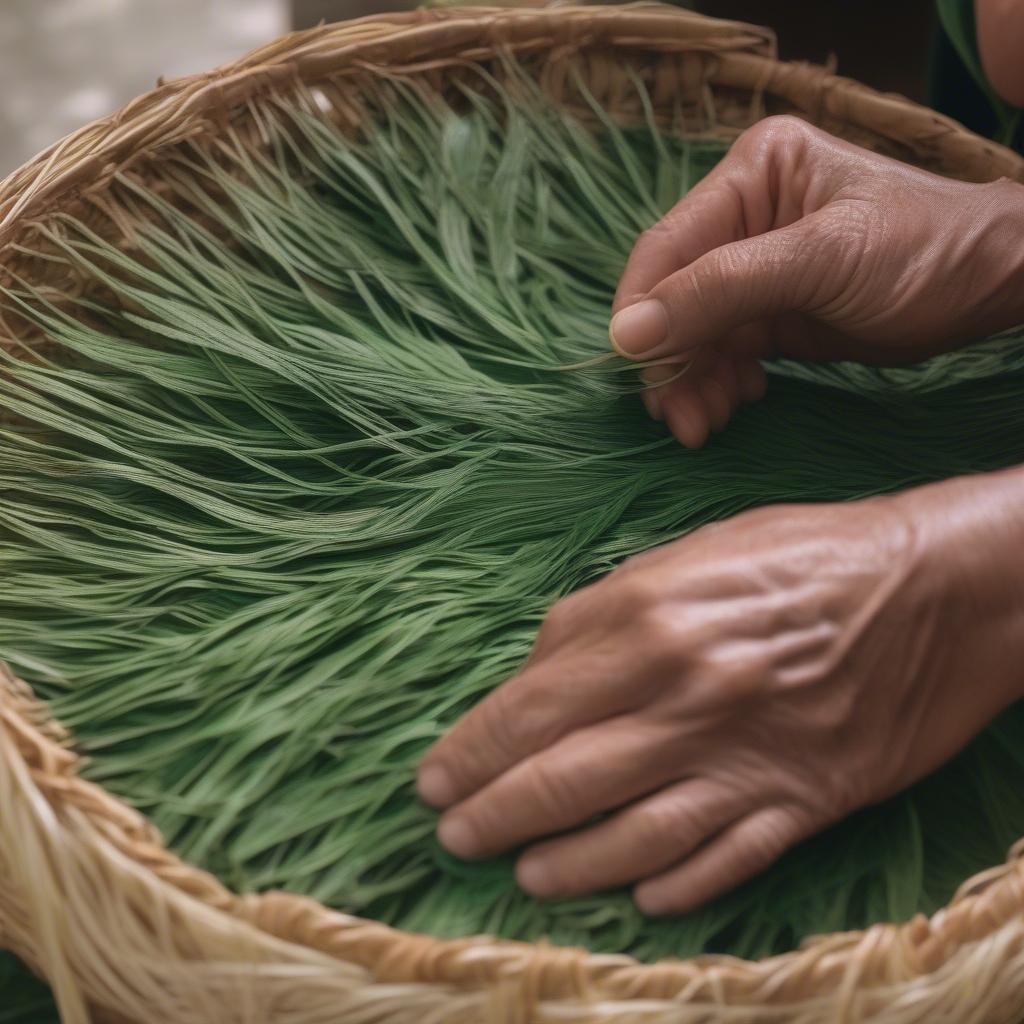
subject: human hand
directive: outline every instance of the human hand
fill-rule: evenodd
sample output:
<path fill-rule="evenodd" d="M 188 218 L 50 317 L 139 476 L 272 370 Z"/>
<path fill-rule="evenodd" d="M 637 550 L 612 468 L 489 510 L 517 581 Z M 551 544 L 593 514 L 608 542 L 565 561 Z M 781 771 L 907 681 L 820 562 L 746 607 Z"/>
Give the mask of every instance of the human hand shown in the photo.
<path fill-rule="evenodd" d="M 645 404 L 688 448 L 701 446 L 711 430 L 722 429 L 739 403 L 761 397 L 766 382 L 759 360 L 781 356 L 817 360 L 849 359 L 879 365 L 909 364 L 1024 321 L 1024 187 L 1006 180 L 982 185 L 949 180 L 843 142 L 792 116 L 764 119 L 741 136 L 721 163 L 661 220 L 640 237 L 628 261 L 615 298 L 610 331 L 615 347 L 628 358 L 675 360 L 643 370 L 645 382 L 671 381 L 644 393 Z M 679 361 L 692 365 L 681 377 Z"/>
<path fill-rule="evenodd" d="M 439 841 L 456 855 L 474 859 L 532 843 L 517 863 L 518 883 L 536 896 L 565 896 L 637 882 L 635 900 L 648 913 L 684 912 L 764 869 L 790 846 L 853 811 L 895 793 L 947 760 L 1022 690 L 1024 607 L 1017 568 L 1007 566 L 1005 551 L 1019 550 L 1024 521 L 1024 470 L 957 480 L 895 496 L 837 505 L 779 506 L 749 512 L 632 559 L 605 578 L 554 605 L 522 670 L 466 715 L 426 756 L 419 769 L 419 792 L 427 802 L 447 809 L 438 826 Z"/>

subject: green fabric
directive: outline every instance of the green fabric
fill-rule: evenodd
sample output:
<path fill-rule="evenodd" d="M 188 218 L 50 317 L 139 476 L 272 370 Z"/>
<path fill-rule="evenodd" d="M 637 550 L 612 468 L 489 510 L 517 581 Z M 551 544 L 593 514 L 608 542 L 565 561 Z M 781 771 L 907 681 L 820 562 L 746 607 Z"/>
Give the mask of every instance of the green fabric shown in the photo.
<path fill-rule="evenodd" d="M 1020 146 L 1023 112 L 998 96 L 987 81 L 978 51 L 975 20 L 974 0 L 936 0 L 941 27 L 975 88 L 988 108 L 988 114 L 995 122 L 991 131 L 986 124 L 982 131 L 1007 146 Z M 940 73 L 948 75 L 957 73 L 953 62 L 947 62 Z M 958 95 L 951 101 L 957 104 L 963 101 Z M 962 110 L 957 111 L 969 126 L 978 130 L 962 116 Z M 957 92 L 969 91 L 961 85 Z"/>
<path fill-rule="evenodd" d="M 0 1024 L 58 1024 L 59 1017 L 46 985 L 34 976 L 25 965 L 10 954 L 0 951 Z"/>
<path fill-rule="evenodd" d="M 517 668 L 548 605 L 634 553 L 756 504 L 851 499 L 1024 460 L 1024 331 L 909 370 L 776 365 L 768 396 L 701 451 L 685 451 L 641 410 L 635 368 L 606 355 L 610 296 L 633 239 L 721 156 L 721 144 L 689 142 L 644 126 L 619 131 L 597 107 L 595 138 L 518 82 L 507 105 L 467 86 L 456 113 L 394 83 L 369 102 L 379 122 L 367 139 L 347 142 L 319 118 L 266 101 L 257 110 L 271 150 L 257 158 L 228 133 L 216 153 L 198 148 L 162 163 L 165 193 L 119 182 L 115 196 L 138 216 L 130 246 L 118 252 L 66 218 L 55 235 L 63 259 L 106 283 L 63 313 L 27 282 L 15 283 L 0 303 L 39 325 L 60 351 L 53 363 L 4 360 L 0 400 L 22 423 L 0 431 L 0 655 L 47 697 L 90 758 L 86 774 L 152 816 L 174 850 L 242 890 L 287 886 L 339 908 L 443 936 L 485 931 L 652 957 L 715 949 L 753 956 L 793 946 L 803 936 L 937 908 L 968 874 L 997 862 L 1024 828 L 1024 748 L 1019 707 L 937 776 L 807 842 L 759 879 L 685 919 L 645 920 L 623 891 L 541 904 L 515 889 L 510 858 L 465 865 L 445 854 L 433 839 L 435 815 L 416 801 L 411 781 L 418 756 L 464 711 Z M 202 225 L 164 203 L 168 191 L 187 199 Z"/>

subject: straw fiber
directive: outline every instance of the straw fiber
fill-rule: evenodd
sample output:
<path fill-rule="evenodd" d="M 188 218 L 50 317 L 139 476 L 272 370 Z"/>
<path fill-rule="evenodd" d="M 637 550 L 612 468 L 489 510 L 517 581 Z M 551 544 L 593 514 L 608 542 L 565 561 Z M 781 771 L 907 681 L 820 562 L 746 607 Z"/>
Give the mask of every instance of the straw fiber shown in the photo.
<path fill-rule="evenodd" d="M 964 882 L 949 905 L 932 916 L 808 939 L 800 949 L 754 961 L 716 954 L 645 964 L 627 954 L 474 936 L 440 939 L 339 912 L 296 892 L 236 892 L 227 865 L 215 877 L 171 853 L 148 818 L 117 797 L 114 762 L 83 763 L 72 736 L 41 698 L 69 708 L 72 733 L 89 736 L 84 709 L 47 682 L 47 666 L 28 657 L 0 669 L 0 941 L 48 980 L 67 1022 L 395 1022 L 633 1022 L 1016 1021 L 1024 1004 L 1024 840 L 999 864 Z M 116 302 L 127 345 L 138 340 L 131 332 L 160 322 L 167 354 L 177 349 L 177 330 L 203 332 L 144 302 L 144 271 L 117 253 L 154 255 L 159 225 L 193 221 L 196 264 L 208 267 L 201 235 L 225 229 L 219 212 L 203 205 L 210 196 L 237 200 L 238 181 L 256 179 L 280 142 L 279 123 L 308 126 L 294 158 L 314 168 L 318 123 L 355 140 L 377 129 L 379 98 L 394 88 L 465 105 L 468 97 L 523 89 L 599 131 L 606 116 L 619 125 L 683 137 L 686 160 L 721 151 L 746 127 L 769 114 L 795 114 L 861 145 L 964 180 L 1024 179 L 1024 160 L 899 97 L 883 96 L 815 66 L 779 63 L 770 31 L 654 5 L 545 9 L 450 8 L 368 18 L 290 35 L 216 72 L 168 83 L 59 143 L 0 184 L 0 276 L 3 304 L 0 429 L 16 437 L 21 419 L 49 415 L 47 401 L 20 389 L 49 380 L 54 403 L 78 401 L 90 385 L 82 365 L 63 362 L 74 344 L 96 359 L 105 307 Z M 1000 425 L 981 382 L 1005 368 L 1007 395 L 1024 371 L 1024 347 L 1015 335 L 1006 356 L 985 345 L 961 364 L 956 400 L 978 415 L 976 441 L 949 455 L 950 473 L 1024 459 L 1011 445 L 985 454 Z M 621 386 L 622 367 L 592 359 L 585 310 L 579 313 L 582 341 L 562 344 L 561 362 L 581 367 L 571 387 L 600 397 Z M 828 369 L 811 380 L 799 366 L 781 369 L 779 387 L 793 391 L 834 383 L 856 397 L 910 380 Z M 653 498 L 632 521 L 633 537 L 609 540 L 576 583 L 625 554 L 637 537 L 654 538 L 668 527 Z M 85 433 L 80 448 L 40 448 L 39 463 L 58 487 L 62 465 L 81 472 L 101 464 Z M 910 450 L 865 488 L 903 486 L 923 478 Z M 928 372 L 917 379 L 909 437 L 941 400 Z M 235 267 L 225 263 L 221 289 L 229 322 Z M 134 393 L 111 376 L 110 400 L 131 407 Z M 335 523 L 358 547 L 357 510 Z M 255 274 L 251 280 L 284 309 L 292 301 Z M 587 254 L 595 273 L 618 257 L 611 241 L 607 254 Z M 259 376 L 233 378 L 251 398 L 264 385 Z M 205 190 L 193 190 L 179 173 L 183 167 L 205 176 Z M 311 370 L 301 383 L 309 395 L 329 396 Z M 453 388 L 474 379 L 461 363 L 451 362 Z M 527 342 L 506 375 L 528 374 Z M 294 342 L 295 374 L 315 344 Z M 44 536 L 46 511 L 18 528 Z M 389 438 L 396 452 L 413 443 L 413 430 Z M 285 464 L 273 473 L 284 494 L 293 482 Z M 311 308 L 321 309 L 319 284 L 303 292 Z M 177 287 L 201 287 L 184 266 Z M 253 433 L 252 466 L 267 466 Z M 326 898 L 322 874 L 305 888 Z M 134 424 L 113 424 L 107 445 Z M 190 373 L 183 357 L 173 365 L 180 381 Z M 616 222 L 624 239 L 633 228 L 626 218 Z M 498 356 L 481 342 L 480 361 Z M 535 440 L 524 427 L 523 453 Z M 345 368 L 323 367 L 339 381 Z M 297 520 L 294 545 L 305 543 Z"/>

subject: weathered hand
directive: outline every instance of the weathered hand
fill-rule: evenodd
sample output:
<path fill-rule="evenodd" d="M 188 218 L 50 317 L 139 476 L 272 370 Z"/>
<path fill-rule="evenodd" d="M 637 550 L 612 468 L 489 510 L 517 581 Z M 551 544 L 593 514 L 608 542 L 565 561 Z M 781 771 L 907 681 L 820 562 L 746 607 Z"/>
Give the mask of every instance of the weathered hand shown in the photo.
<path fill-rule="evenodd" d="M 620 353 L 637 359 L 668 358 L 693 362 L 684 376 L 644 393 L 649 413 L 664 420 L 682 443 L 693 448 L 705 442 L 710 429 L 722 429 L 739 402 L 759 398 L 766 383 L 758 359 L 786 356 L 822 360 L 850 359 L 889 366 L 910 363 L 1024 321 L 1024 186 L 1006 181 L 980 185 L 951 181 L 845 143 L 791 116 L 765 119 L 740 137 L 717 167 L 660 221 L 640 237 L 627 263 L 614 303 L 611 336 Z M 645 369 L 648 384 L 678 376 L 678 364 Z"/>
<path fill-rule="evenodd" d="M 1024 521 L 1024 471 L 940 483 L 898 496 L 839 505 L 779 506 L 747 513 L 627 561 L 601 581 L 562 600 L 550 611 L 524 669 L 471 711 L 428 753 L 419 770 L 420 793 L 429 803 L 448 808 L 439 825 L 439 840 L 456 855 L 476 858 L 557 835 L 527 849 L 518 862 L 519 884 L 538 896 L 568 895 L 635 882 L 637 904 L 650 913 L 683 912 L 767 867 L 789 846 L 861 806 L 881 800 L 939 766 L 1022 691 L 1024 608 L 1017 570 L 1007 569 L 1005 551 L 1019 550 Z"/>

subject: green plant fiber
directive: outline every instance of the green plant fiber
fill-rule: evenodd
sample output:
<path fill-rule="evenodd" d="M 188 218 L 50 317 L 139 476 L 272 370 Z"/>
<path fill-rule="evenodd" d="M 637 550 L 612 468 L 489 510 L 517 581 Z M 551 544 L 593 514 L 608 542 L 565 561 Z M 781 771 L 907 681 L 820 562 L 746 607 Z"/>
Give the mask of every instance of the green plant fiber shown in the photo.
<path fill-rule="evenodd" d="M 70 218 L 51 218 L 52 256 L 103 286 L 63 299 L 21 280 L 2 293 L 2 308 L 35 324 L 52 342 L 35 361 L 8 354 L 0 371 L 0 404 L 17 418 L 0 432 L 0 654 L 48 700 L 89 758 L 86 774 L 152 817 L 174 851 L 243 891 L 283 886 L 347 911 L 446 937 L 481 932 L 659 957 L 716 949 L 751 957 L 791 947 L 803 936 L 936 909 L 970 873 L 998 862 L 1024 829 L 1024 720 L 1014 708 L 939 774 L 798 847 L 762 877 L 683 919 L 645 920 L 623 892 L 539 903 L 515 889 L 510 858 L 466 865 L 443 853 L 433 837 L 436 815 L 416 801 L 412 783 L 417 758 L 463 712 L 517 669 L 549 604 L 635 553 L 757 504 L 851 499 L 1024 461 L 1024 331 L 906 370 L 775 365 L 767 397 L 700 451 L 685 451 L 642 411 L 635 368 L 606 357 L 609 302 L 632 241 L 722 156 L 721 142 L 687 140 L 643 122 L 621 129 L 598 110 L 584 123 L 554 109 L 522 79 L 495 92 L 482 77 L 448 104 L 393 81 L 366 98 L 374 129 L 347 139 L 309 103 L 264 99 L 251 108 L 267 144 L 256 150 L 227 125 L 217 146 L 196 143 L 162 160 L 159 189 L 122 175 L 112 191 L 133 232 L 118 249 Z"/>

